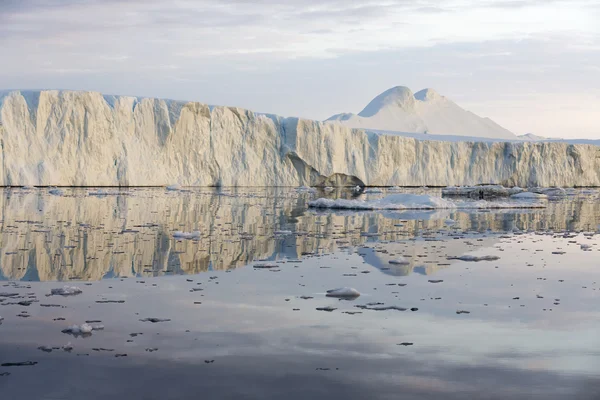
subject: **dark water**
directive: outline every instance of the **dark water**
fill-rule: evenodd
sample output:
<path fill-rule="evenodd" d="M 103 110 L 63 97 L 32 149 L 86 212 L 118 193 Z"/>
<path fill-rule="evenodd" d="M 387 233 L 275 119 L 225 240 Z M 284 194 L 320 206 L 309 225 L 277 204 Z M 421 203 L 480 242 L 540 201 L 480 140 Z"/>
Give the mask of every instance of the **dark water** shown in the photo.
<path fill-rule="evenodd" d="M 305 202 L 314 195 L 288 189 L 200 190 L 172 192 L 156 189 L 127 190 L 116 196 L 88 196 L 89 189 L 65 190 L 65 196 L 53 196 L 44 191 L 3 190 L 1 198 L 0 313 L 0 364 L 31 361 L 36 365 L 0 367 L 0 394 L 0 398 L 38 399 L 113 398 L 173 399 L 190 398 L 259 399 L 595 399 L 600 398 L 600 235 L 600 203 L 595 193 L 551 201 L 541 210 L 397 212 L 313 212 Z M 77 338 L 61 332 L 66 326 L 99 320 L 105 328 Z M 351 301 L 324 297 L 326 290 L 344 286 L 356 288 L 362 295 Z M 66 285 L 79 287 L 84 293 L 71 297 L 47 296 L 51 290 Z M 465 255 L 498 256 L 494 261 L 467 262 L 452 258 Z M 174 231 L 201 232 L 195 240 L 176 240 Z M 388 263 L 401 255 L 410 262 L 404 266 Z M 396 306 L 407 310 L 368 310 L 380 306 Z M 170 320 L 156 323 L 139 321 L 149 317 Z M 73 348 L 69 353 L 60 348 L 68 344 Z M 253 268 L 265 264 L 275 268 Z M 334 311 L 316 310 L 330 306 Z M 348 197 L 348 193 L 327 194 Z"/>

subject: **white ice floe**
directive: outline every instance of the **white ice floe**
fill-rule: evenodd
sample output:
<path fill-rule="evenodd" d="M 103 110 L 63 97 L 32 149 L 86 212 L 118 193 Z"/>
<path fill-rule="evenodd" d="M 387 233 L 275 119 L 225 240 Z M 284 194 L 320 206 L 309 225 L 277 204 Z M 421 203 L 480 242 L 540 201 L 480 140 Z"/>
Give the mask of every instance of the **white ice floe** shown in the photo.
<path fill-rule="evenodd" d="M 339 288 L 328 290 L 326 294 L 327 297 L 338 297 L 343 298 L 358 297 L 361 295 L 360 294 L 356 289 L 348 287 L 341 287 L 343 288 Z"/>
<path fill-rule="evenodd" d="M 279 230 L 274 232 L 274 235 L 280 236 L 291 235 L 293 232 L 290 230 Z"/>
<path fill-rule="evenodd" d="M 78 325 L 74 324 L 62 330 L 63 333 L 68 333 L 76 335 L 81 334 L 87 334 L 92 333 L 93 329 L 92 325 L 86 323 L 82 323 L 84 324 Z"/>
<path fill-rule="evenodd" d="M 401 265 L 405 265 L 410 264 L 410 261 L 406 258 L 402 256 L 400 256 L 395 259 L 389 261 L 389 264 Z"/>
<path fill-rule="evenodd" d="M 495 261 L 500 259 L 500 257 L 496 256 L 488 255 L 484 256 L 462 255 L 463 256 L 455 257 L 450 257 L 450 259 L 454 259 L 464 261 L 470 262 L 489 261 Z"/>
<path fill-rule="evenodd" d="M 442 194 L 448 196 L 461 196 L 474 198 L 496 196 L 506 197 L 512 195 L 523 192 L 524 189 L 517 187 L 508 188 L 500 185 L 482 185 L 478 186 L 455 186 L 447 187 L 442 189 Z"/>
<path fill-rule="evenodd" d="M 423 210 L 446 209 L 497 209 L 520 208 L 543 208 L 547 205 L 541 202 L 525 201 L 488 201 L 484 200 L 474 201 L 454 201 L 428 195 L 404 194 L 393 194 L 377 200 L 367 201 L 360 200 L 332 199 L 321 198 L 308 202 L 309 207 L 316 208 L 342 209 L 359 210 Z"/>
<path fill-rule="evenodd" d="M 100 189 L 96 191 L 92 191 L 88 192 L 88 195 L 91 196 L 103 197 L 104 196 L 110 196 L 121 195 L 122 193 L 123 192 L 115 191 L 109 191 Z"/>
<path fill-rule="evenodd" d="M 538 200 L 542 199 L 546 199 L 549 197 L 545 194 L 536 193 L 530 192 L 523 192 L 509 196 L 514 199 L 538 199 Z"/>
<path fill-rule="evenodd" d="M 383 190 L 378 188 L 368 188 L 363 191 L 364 194 L 379 194 L 383 193 Z"/>
<path fill-rule="evenodd" d="M 295 189 L 295 191 L 299 193 L 314 193 L 318 190 L 317 189 L 310 187 L 306 186 L 302 186 Z"/>
<path fill-rule="evenodd" d="M 199 239 L 201 236 L 201 232 L 198 231 L 188 232 L 177 231 L 173 233 L 173 237 L 177 239 Z"/>
<path fill-rule="evenodd" d="M 331 192 L 335 190 L 335 188 L 328 186 L 324 188 L 324 191 L 327 192 Z"/>
<path fill-rule="evenodd" d="M 528 192 L 546 195 L 546 196 L 551 197 L 560 197 L 567 196 L 568 194 L 567 190 L 564 189 L 559 187 L 553 187 L 543 188 L 538 187 L 534 188 L 528 188 Z"/>
<path fill-rule="evenodd" d="M 166 190 L 169 191 L 178 191 L 182 189 L 181 185 L 177 184 L 174 184 L 166 186 Z"/>
<path fill-rule="evenodd" d="M 72 296 L 77 295 L 82 293 L 81 289 L 75 286 L 64 286 L 63 288 L 59 288 L 51 289 L 51 291 L 50 295 Z"/>
<path fill-rule="evenodd" d="M 64 195 L 64 191 L 60 189 L 56 188 L 53 188 L 49 190 L 48 193 L 57 196 L 62 196 Z"/>

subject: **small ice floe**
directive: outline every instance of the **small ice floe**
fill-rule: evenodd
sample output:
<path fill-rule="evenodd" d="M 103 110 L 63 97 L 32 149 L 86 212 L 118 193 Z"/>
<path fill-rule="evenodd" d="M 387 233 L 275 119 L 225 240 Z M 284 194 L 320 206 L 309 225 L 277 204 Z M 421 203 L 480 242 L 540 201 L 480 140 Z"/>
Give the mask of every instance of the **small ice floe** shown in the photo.
<path fill-rule="evenodd" d="M 448 226 L 452 226 L 456 224 L 456 221 L 452 219 L 446 219 L 444 222 L 444 224 Z"/>
<path fill-rule="evenodd" d="M 328 186 L 323 189 L 326 192 L 331 192 L 335 190 L 335 188 L 333 187 Z"/>
<path fill-rule="evenodd" d="M 358 200 L 320 198 L 308 202 L 309 207 L 313 208 L 328 209 L 373 210 L 425 210 L 448 209 L 516 209 L 543 208 L 547 207 L 546 202 L 536 201 L 512 201 L 488 201 L 484 200 L 472 201 L 455 201 L 440 197 L 426 195 L 408 194 L 404 193 L 388 195 L 380 199 L 368 201 Z"/>
<path fill-rule="evenodd" d="M 519 193 L 524 191 L 524 189 L 517 187 L 508 188 L 501 185 L 481 185 L 477 186 L 458 186 L 460 187 L 453 186 L 447 187 L 442 189 L 442 194 L 446 196 L 457 196 L 473 198 L 495 197 L 505 197 Z"/>
<path fill-rule="evenodd" d="M 169 191 L 180 191 L 182 187 L 178 184 L 174 184 L 166 186 L 166 190 Z"/>
<path fill-rule="evenodd" d="M 488 255 L 484 256 L 462 255 L 463 256 L 453 257 L 448 257 L 448 259 L 452 259 L 470 262 L 489 261 L 495 261 L 500 259 L 500 257 L 496 256 Z"/>
<path fill-rule="evenodd" d="M 588 251 L 590 251 L 592 249 L 592 245 L 586 244 L 581 244 L 580 246 L 581 250 Z"/>
<path fill-rule="evenodd" d="M 364 194 L 379 194 L 383 193 L 383 190 L 379 188 L 368 188 L 363 191 Z"/>
<path fill-rule="evenodd" d="M 323 307 L 317 307 L 316 310 L 321 311 L 331 312 L 337 309 L 337 308 L 330 306 L 327 306 Z"/>
<path fill-rule="evenodd" d="M 195 239 L 199 239 L 201 236 L 201 232 L 198 231 L 188 232 L 177 231 L 173 233 L 173 237 L 177 239 L 188 239 L 186 240 Z"/>
<path fill-rule="evenodd" d="M 364 189 L 360 186 L 359 185 L 355 186 L 352 190 L 354 191 L 352 192 L 358 193 L 362 191 Z"/>
<path fill-rule="evenodd" d="M 317 191 L 315 188 L 310 187 L 306 186 L 302 186 L 295 189 L 296 192 L 301 193 L 313 193 Z"/>
<path fill-rule="evenodd" d="M 395 259 L 389 261 L 389 264 L 400 265 L 405 265 L 410 264 L 410 261 L 406 258 L 402 256 L 400 256 Z"/>
<path fill-rule="evenodd" d="M 172 320 L 164 318 L 149 317 L 147 318 L 140 319 L 141 322 L 148 322 L 155 323 L 164 322 L 168 322 Z"/>
<path fill-rule="evenodd" d="M 122 193 L 123 192 L 115 191 L 109 191 L 100 189 L 95 191 L 90 191 L 88 192 L 88 196 L 94 196 L 99 197 L 112 196 L 121 195 Z"/>
<path fill-rule="evenodd" d="M 67 344 L 61 347 L 63 351 L 67 352 L 71 352 L 73 349 L 73 345 L 72 347 L 71 342 L 68 342 Z"/>
<path fill-rule="evenodd" d="M 366 310 L 381 311 L 393 310 L 400 311 L 405 311 L 408 309 L 407 308 L 396 306 L 395 305 L 387 306 L 382 303 L 369 303 L 365 305 L 358 305 L 355 307 Z"/>
<path fill-rule="evenodd" d="M 341 287 L 343 288 L 339 288 L 328 290 L 326 294 L 327 297 L 348 298 L 355 298 L 360 296 L 361 294 L 356 289 L 348 287 Z"/>
<path fill-rule="evenodd" d="M 293 232 L 290 230 L 279 230 L 274 232 L 274 235 L 280 236 L 291 235 Z"/>
<path fill-rule="evenodd" d="M 559 187 L 548 187 L 546 188 L 537 187 L 533 188 L 528 188 L 528 192 L 536 193 L 539 194 L 543 194 L 549 197 L 563 197 L 568 195 L 568 191 L 563 188 Z"/>
<path fill-rule="evenodd" d="M 79 288 L 74 286 L 65 286 L 62 288 L 51 289 L 50 295 L 72 296 L 81 294 L 82 292 L 83 291 Z"/>
<path fill-rule="evenodd" d="M 510 196 L 511 198 L 516 199 L 535 199 L 537 200 L 542 199 L 546 199 L 549 197 L 545 194 L 530 192 L 522 192 Z"/>
<path fill-rule="evenodd" d="M 34 190 L 35 188 L 34 186 L 26 185 L 25 185 L 21 187 L 24 190 Z"/>
<path fill-rule="evenodd" d="M 86 323 L 82 323 L 84 324 L 78 325 L 74 324 L 62 330 L 62 333 L 70 334 L 75 335 L 86 335 L 91 334 L 94 329 L 93 329 L 92 325 Z"/>
<path fill-rule="evenodd" d="M 57 196 L 62 196 L 64 195 L 64 191 L 60 189 L 56 188 L 53 188 L 48 191 L 49 194 Z"/>

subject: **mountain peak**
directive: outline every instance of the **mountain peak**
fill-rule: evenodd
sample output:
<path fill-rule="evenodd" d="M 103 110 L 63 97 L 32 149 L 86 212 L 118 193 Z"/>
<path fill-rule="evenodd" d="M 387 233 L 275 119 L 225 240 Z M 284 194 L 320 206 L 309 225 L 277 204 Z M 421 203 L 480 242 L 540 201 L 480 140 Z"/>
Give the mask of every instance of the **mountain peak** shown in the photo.
<path fill-rule="evenodd" d="M 413 133 L 426 133 L 438 135 L 447 135 L 505 139 L 510 140 L 517 139 L 514 134 L 488 118 L 482 118 L 473 113 L 462 108 L 448 98 L 437 93 L 434 89 L 428 88 L 421 90 L 414 94 L 409 88 L 402 86 L 397 86 L 383 92 L 376 97 L 357 115 L 349 114 L 339 114 L 331 117 L 326 121 L 336 121 L 350 127 L 368 129 Z"/>
<path fill-rule="evenodd" d="M 435 89 L 428 88 L 416 92 L 414 96 L 417 100 L 424 101 L 432 101 L 444 98 L 444 97 L 434 90 Z"/>
<path fill-rule="evenodd" d="M 414 106 L 415 97 L 412 91 L 407 87 L 401 86 L 397 86 L 383 92 L 372 100 L 358 115 L 362 117 L 370 117 L 378 113 L 383 108 L 391 106 L 396 106 L 402 108 L 408 108 Z"/>

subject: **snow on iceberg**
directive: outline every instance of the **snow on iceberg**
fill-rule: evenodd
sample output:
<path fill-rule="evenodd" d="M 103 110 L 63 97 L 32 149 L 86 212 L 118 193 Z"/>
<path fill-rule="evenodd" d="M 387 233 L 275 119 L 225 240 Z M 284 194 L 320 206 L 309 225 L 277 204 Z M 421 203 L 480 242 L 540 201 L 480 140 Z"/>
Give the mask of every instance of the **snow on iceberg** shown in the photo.
<path fill-rule="evenodd" d="M 347 287 L 341 287 L 343 288 L 332 289 L 327 291 L 326 296 L 329 297 L 350 298 L 360 297 L 360 292 L 353 288 Z"/>
<path fill-rule="evenodd" d="M 404 194 L 393 194 L 377 200 L 368 201 L 339 199 L 335 200 L 323 198 L 316 199 L 308 203 L 309 207 L 314 208 L 337 209 L 364 210 L 423 210 L 446 209 L 495 209 L 518 208 L 543 208 L 547 205 L 541 202 L 525 201 L 505 201 L 505 202 L 481 200 L 477 201 L 453 201 L 428 195 Z"/>

